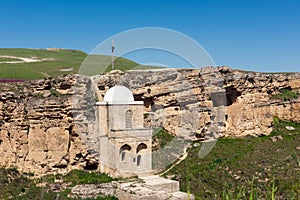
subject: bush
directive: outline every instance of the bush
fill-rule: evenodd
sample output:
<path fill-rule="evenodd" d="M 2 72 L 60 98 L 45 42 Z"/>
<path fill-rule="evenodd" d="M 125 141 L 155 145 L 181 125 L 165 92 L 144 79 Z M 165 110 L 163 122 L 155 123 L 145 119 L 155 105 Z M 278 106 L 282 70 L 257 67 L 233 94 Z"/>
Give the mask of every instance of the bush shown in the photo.
<path fill-rule="evenodd" d="M 298 93 L 293 91 L 290 89 L 284 89 L 280 90 L 280 93 L 272 96 L 273 99 L 281 99 L 283 101 L 288 101 L 293 99 L 297 99 L 299 95 Z"/>

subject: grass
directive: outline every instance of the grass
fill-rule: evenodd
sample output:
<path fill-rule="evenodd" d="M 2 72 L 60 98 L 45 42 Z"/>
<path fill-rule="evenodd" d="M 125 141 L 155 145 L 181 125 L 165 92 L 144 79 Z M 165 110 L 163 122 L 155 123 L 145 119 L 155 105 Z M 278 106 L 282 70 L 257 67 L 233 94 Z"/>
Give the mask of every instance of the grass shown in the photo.
<path fill-rule="evenodd" d="M 12 49 L 2 48 L 0 51 L 0 55 L 25 57 L 29 58 L 34 57 L 37 59 L 52 58 L 53 60 L 44 61 L 32 63 L 5 64 L 0 64 L 0 70 L 1 78 L 5 78 L 28 79 L 26 80 L 37 79 L 52 76 L 52 77 L 68 73 L 76 73 L 81 63 L 87 55 L 83 52 L 75 50 L 66 50 L 52 51 L 44 49 Z M 70 72 L 65 72 L 59 70 L 65 68 L 72 68 L 75 70 Z"/>
<path fill-rule="evenodd" d="M 274 99 L 279 99 L 283 101 L 287 101 L 289 100 L 296 99 L 300 96 L 299 95 L 298 93 L 293 91 L 289 89 L 283 89 L 279 91 L 279 94 L 276 94 L 271 97 Z"/>
<path fill-rule="evenodd" d="M 111 182 L 111 181 L 118 180 L 108 176 L 107 174 L 95 172 L 89 172 L 81 170 L 72 170 L 72 171 L 65 175 L 58 174 L 54 175 L 48 175 L 41 178 L 40 181 L 44 181 L 44 180 L 49 183 L 54 183 L 55 178 L 56 179 L 59 179 L 65 182 L 71 183 L 72 186 L 74 186 L 78 184 L 95 184 Z"/>
<path fill-rule="evenodd" d="M 195 194 L 197 199 L 294 199 L 300 199 L 300 167 L 299 163 L 300 155 L 300 150 L 296 149 L 300 147 L 300 124 L 289 122 L 274 118 L 274 130 L 271 135 L 260 137 L 230 138 L 225 138 L 219 139 L 217 143 L 210 153 L 204 158 L 199 158 L 199 153 L 201 146 L 189 149 L 189 156 L 182 162 L 171 170 L 167 175 L 171 175 L 175 179 L 180 181 L 181 190 Z M 271 142 L 273 141 L 269 138 L 280 134 L 284 138 L 275 142 Z M 287 126 L 293 126 L 296 130 L 290 131 L 285 128 Z"/>
<path fill-rule="evenodd" d="M 153 147 L 152 150 L 155 151 L 159 149 L 164 147 L 173 140 L 175 136 L 173 135 L 172 135 L 165 130 L 164 129 L 160 129 L 152 138 L 155 143 L 156 141 L 158 145 Z M 156 132 L 155 129 L 154 132 Z"/>
<path fill-rule="evenodd" d="M 0 48 L 0 56 L 12 56 L 30 58 L 34 57 L 36 59 L 50 58 L 54 60 L 45 60 L 40 62 L 11 64 L 5 63 L 0 63 L 0 78 L 19 79 L 31 80 L 43 78 L 48 77 L 54 77 L 65 74 L 73 74 L 77 73 L 87 75 L 94 75 L 109 71 L 111 70 L 111 57 L 103 55 L 88 55 L 82 51 L 74 50 L 55 50 L 37 49 L 7 48 Z M 115 58 L 115 69 L 120 69 L 118 70 L 124 71 L 139 67 L 140 69 L 159 68 L 154 66 L 141 66 L 137 63 L 133 61 L 123 58 Z M 7 58 L 0 58 L 3 59 L 7 59 L 4 61 L 8 61 Z M 69 69 L 65 72 L 64 69 Z"/>
<path fill-rule="evenodd" d="M 92 55 L 88 55 L 82 64 L 80 70 L 79 69 L 79 74 L 88 75 L 90 75 L 89 76 L 103 73 L 111 71 L 112 69 L 111 61 L 112 61 L 110 56 L 96 55 L 90 54 Z M 143 70 L 150 69 L 158 69 L 163 67 L 153 66 L 141 65 L 135 62 L 125 58 L 120 57 L 116 57 L 114 60 L 114 70 L 119 70 L 123 71 L 135 69 Z"/>
<path fill-rule="evenodd" d="M 153 141 L 154 141 L 152 149 L 152 168 L 157 171 L 160 172 L 164 171 L 167 167 L 167 169 L 185 152 L 183 151 L 185 147 L 189 142 L 190 141 L 185 140 L 180 140 L 179 138 L 172 135 L 165 130 L 164 129 L 160 129 L 153 137 Z M 156 132 L 155 129 L 154 132 Z"/>
<path fill-rule="evenodd" d="M 92 173 L 85 171 L 78 170 L 74 170 L 69 173 L 65 175 L 48 175 L 41 178 L 37 179 L 32 178 L 33 174 L 27 173 L 28 174 L 18 172 L 18 170 L 14 169 L 10 169 L 0 168 L 0 199 L 15 199 L 19 200 L 36 199 L 50 200 L 55 199 L 72 199 L 67 196 L 72 192 L 68 188 L 59 192 L 55 192 L 50 190 L 50 185 L 58 179 L 67 184 L 71 186 L 78 184 L 93 184 L 110 182 L 115 180 L 105 174 L 93 172 Z M 117 200 L 117 198 L 113 196 L 108 196 L 106 197 L 99 197 L 94 199 L 101 200 Z"/>

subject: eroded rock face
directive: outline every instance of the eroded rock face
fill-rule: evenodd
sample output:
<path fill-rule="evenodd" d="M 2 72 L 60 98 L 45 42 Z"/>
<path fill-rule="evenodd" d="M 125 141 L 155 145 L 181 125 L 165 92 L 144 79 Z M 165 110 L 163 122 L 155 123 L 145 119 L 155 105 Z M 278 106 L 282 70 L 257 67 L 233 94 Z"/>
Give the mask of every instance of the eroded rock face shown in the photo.
<path fill-rule="evenodd" d="M 272 130 L 273 117 L 277 116 L 286 120 L 300 122 L 300 99 L 292 99 L 285 101 L 271 98 L 282 89 L 288 89 L 300 93 L 300 74 L 280 74 L 242 73 L 226 67 L 218 68 L 190 69 L 151 71 L 130 71 L 125 73 L 118 71 L 114 71 L 105 75 L 97 76 L 91 79 L 74 75 L 61 76 L 56 79 L 45 79 L 21 83 L 1 84 L 0 90 L 0 166 L 15 166 L 24 171 L 42 175 L 48 173 L 63 173 L 75 169 L 97 169 L 98 164 L 97 143 L 97 125 L 95 115 L 93 90 L 97 93 L 98 100 L 102 101 L 105 93 L 109 88 L 117 84 L 125 85 L 132 90 L 136 100 L 144 101 L 145 121 L 145 126 L 162 127 L 170 132 L 183 138 L 195 140 L 202 140 L 225 136 L 268 135 Z"/>
<path fill-rule="evenodd" d="M 292 99 L 285 101 L 272 98 L 273 94 L 278 94 L 281 89 L 290 89 L 295 92 L 299 92 L 300 86 L 300 73 L 290 74 L 274 74 L 252 73 L 233 73 L 232 75 L 225 78 L 225 87 L 235 88 L 236 93 L 240 93 L 232 104 L 227 107 L 227 113 L 228 115 L 226 136 L 238 136 L 253 135 L 257 136 L 262 135 L 268 135 L 272 131 L 273 117 L 275 116 L 288 121 L 300 122 L 299 113 L 300 115 L 300 99 Z"/>
<path fill-rule="evenodd" d="M 286 120 L 300 122 L 299 113 L 300 99 L 291 99 L 285 102 L 271 97 L 277 94 L 283 89 L 288 89 L 299 93 L 300 89 L 300 74 L 270 74 L 253 72 L 249 73 L 240 72 L 226 67 L 212 68 L 208 67 L 200 70 L 194 69 L 166 70 L 150 72 L 133 71 L 126 73 L 119 72 L 119 76 L 116 76 L 117 72 L 114 72 L 114 84 L 123 84 L 133 90 L 134 95 L 136 100 L 143 100 L 145 104 L 145 111 L 150 113 L 146 117 L 145 124 L 149 126 L 160 126 L 172 133 L 179 136 L 190 139 L 207 139 L 226 136 L 264 135 L 268 135 L 272 130 L 273 117 L 276 116 Z M 98 77 L 97 81 L 99 90 L 99 100 L 107 90 L 106 86 L 112 83 L 111 78 L 109 74 L 102 77 Z"/>
<path fill-rule="evenodd" d="M 39 80 L 26 83 L 11 85 L 13 84 L 5 84 L 1 85 L 0 104 L 0 150 L 1 154 L 0 161 L 0 166 L 17 166 L 21 171 L 32 172 L 37 175 L 57 172 L 62 173 L 70 171 L 72 169 L 82 169 L 88 166 L 96 158 L 91 157 L 87 151 L 75 127 L 74 122 L 71 103 L 72 87 L 74 80 L 74 76 L 64 76 L 54 80 Z M 50 93 L 46 98 L 44 94 Z"/>

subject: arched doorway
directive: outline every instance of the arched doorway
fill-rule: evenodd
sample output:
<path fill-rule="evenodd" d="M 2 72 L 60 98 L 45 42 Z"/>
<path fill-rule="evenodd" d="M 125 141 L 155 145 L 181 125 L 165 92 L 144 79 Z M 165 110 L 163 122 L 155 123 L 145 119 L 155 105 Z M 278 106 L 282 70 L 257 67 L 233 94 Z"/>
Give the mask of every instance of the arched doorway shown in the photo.
<path fill-rule="evenodd" d="M 142 162 L 142 153 L 146 150 L 148 146 L 144 143 L 140 143 L 137 147 L 136 151 L 137 157 L 137 166 L 141 166 Z"/>

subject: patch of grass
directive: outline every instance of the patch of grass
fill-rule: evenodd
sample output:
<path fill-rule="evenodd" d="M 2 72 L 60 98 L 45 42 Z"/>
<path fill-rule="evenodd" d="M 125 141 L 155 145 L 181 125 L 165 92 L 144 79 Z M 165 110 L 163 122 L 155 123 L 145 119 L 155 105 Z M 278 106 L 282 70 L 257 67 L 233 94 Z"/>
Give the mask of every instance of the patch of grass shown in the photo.
<path fill-rule="evenodd" d="M 111 71 L 112 69 L 111 61 L 112 61 L 110 56 L 92 54 L 87 56 L 85 60 L 84 60 L 78 73 L 81 74 L 90 76 L 100 74 Z M 120 57 L 116 57 L 114 60 L 114 70 L 118 70 L 125 71 L 135 69 L 143 70 L 150 69 L 154 69 L 163 68 L 158 66 L 153 66 L 141 65 L 131 60 L 124 58 Z"/>
<path fill-rule="evenodd" d="M 52 97 L 59 97 L 62 95 L 56 90 L 51 88 L 50 91 Z"/>
<path fill-rule="evenodd" d="M 154 145 L 152 145 L 152 168 L 158 171 L 162 172 L 166 169 L 170 168 L 173 163 L 178 160 L 180 156 L 184 154 L 184 148 L 191 142 L 187 140 L 181 140 L 180 138 L 176 137 L 175 137 L 166 131 L 162 129 L 161 128 L 153 137 Z"/>
<path fill-rule="evenodd" d="M 300 123 L 296 123 L 288 121 L 283 120 L 275 116 L 273 118 L 273 130 L 270 136 L 273 136 L 282 134 L 286 137 L 292 136 L 294 134 L 300 132 Z M 286 126 L 291 126 L 295 128 L 295 130 L 288 130 L 287 131 Z"/>
<path fill-rule="evenodd" d="M 44 49 L 27 49 L 17 48 L 19 49 L 11 48 L 0 48 L 0 56 L 8 56 L 25 57 L 29 58 L 34 57 L 37 59 L 50 58 L 54 60 L 46 60 L 39 62 L 29 63 L 7 64 L 0 64 L 0 78 L 7 78 L 24 79 L 29 80 L 42 78 L 51 76 L 53 77 L 64 74 L 69 73 L 76 73 L 81 63 L 84 59 L 86 55 L 84 52 L 73 50 L 65 50 L 51 51 Z M 74 72 L 64 72 L 59 70 L 63 68 L 74 68 Z"/>
<path fill-rule="evenodd" d="M 300 199 L 300 169 L 299 165 L 300 153 L 297 149 L 300 145 L 300 124 L 289 122 L 274 118 L 274 130 L 271 135 L 259 137 L 229 138 L 221 138 L 207 156 L 203 158 L 198 157 L 201 146 L 192 148 L 189 152 L 189 156 L 183 161 L 172 169 L 167 175 L 173 175 L 175 179 L 180 181 L 180 186 L 182 191 L 188 191 L 196 195 L 197 199 L 263 199 Z M 273 143 L 270 137 L 275 135 L 281 135 L 283 139 Z M 287 125 L 292 126 L 296 129 L 290 132 L 285 128 Z"/>
<path fill-rule="evenodd" d="M 153 137 L 153 141 L 158 143 L 159 145 L 153 147 L 153 151 L 157 150 L 157 149 L 165 147 L 167 144 L 173 140 L 175 136 L 169 133 L 165 130 L 164 129 L 160 129 Z M 155 130 L 154 132 L 156 132 Z"/>
<path fill-rule="evenodd" d="M 19 79 L 32 80 L 47 77 L 44 75 L 40 72 L 39 71 L 44 71 L 43 69 L 38 71 L 34 69 L 30 67 L 23 64 L 1 64 L 0 67 L 0 77 L 2 78 L 15 79 Z"/>
<path fill-rule="evenodd" d="M 117 69 L 123 71 L 129 70 L 136 67 L 140 65 L 140 64 L 137 63 L 133 61 L 120 57 L 119 57 L 114 60 L 114 69 Z M 111 71 L 112 69 L 112 65 L 110 64 L 106 70 L 106 72 Z"/>
<path fill-rule="evenodd" d="M 118 179 L 111 178 L 111 177 L 106 174 L 97 172 L 93 172 L 81 170 L 72 170 L 72 171 L 65 175 L 58 174 L 52 175 L 47 175 L 39 179 L 39 182 L 54 183 L 56 179 L 62 180 L 62 181 L 67 183 L 71 183 L 72 186 L 79 184 L 95 184 L 111 182 L 111 181 L 118 180 Z"/>
<path fill-rule="evenodd" d="M 19 173 L 17 169 L 13 168 L 9 169 L 0 168 L 0 199 L 5 199 L 5 198 L 17 196 L 18 194 L 23 193 L 31 186 L 31 180 Z"/>
<path fill-rule="evenodd" d="M 298 93 L 293 91 L 290 89 L 284 89 L 280 90 L 279 94 L 276 94 L 271 97 L 274 99 L 279 99 L 283 101 L 287 101 L 289 100 L 296 99 L 300 96 L 299 95 Z"/>
<path fill-rule="evenodd" d="M 71 185 L 84 184 L 94 184 L 110 182 L 118 179 L 112 178 L 106 174 L 102 173 L 95 172 L 91 172 L 80 170 L 72 170 L 71 172 L 64 176 L 62 176 L 62 178 L 64 181 L 65 182 L 70 182 L 73 184 Z"/>
<path fill-rule="evenodd" d="M 90 76 L 104 73 L 105 72 L 111 71 L 111 58 L 110 56 L 100 55 L 90 54 L 92 55 L 87 55 L 85 59 L 82 63 L 80 70 L 78 72 L 79 74 L 86 75 Z M 115 58 L 115 62 L 114 69 L 123 71 L 134 68 L 135 66 L 139 65 L 139 64 L 133 61 L 123 58 Z"/>
<path fill-rule="evenodd" d="M 18 170 L 13 168 L 11 169 L 0 168 L 0 199 L 10 199 L 23 200 L 32 199 L 37 200 L 41 199 L 45 200 L 62 199 L 81 199 L 79 198 L 69 198 L 68 196 L 71 192 L 69 188 L 66 189 L 59 192 L 55 192 L 50 190 L 50 184 L 55 182 L 55 179 L 61 179 L 65 183 L 71 183 L 71 187 L 77 184 L 93 184 L 109 182 L 115 180 L 104 174 L 94 172 L 90 173 L 85 171 L 77 170 L 72 171 L 66 175 L 48 175 L 38 179 L 31 178 L 33 174 L 27 173 L 22 174 Z M 91 200 L 93 199 L 100 200 L 117 200 L 117 198 L 113 196 L 106 196 L 108 197 L 87 198 Z M 43 187 L 37 185 L 44 182 Z"/>

